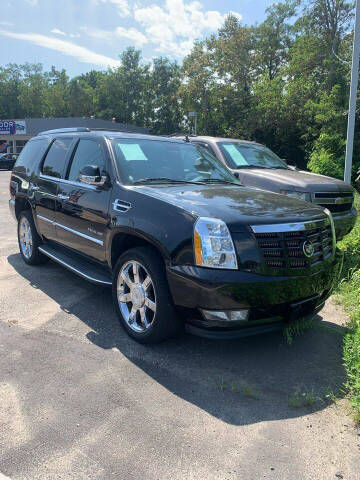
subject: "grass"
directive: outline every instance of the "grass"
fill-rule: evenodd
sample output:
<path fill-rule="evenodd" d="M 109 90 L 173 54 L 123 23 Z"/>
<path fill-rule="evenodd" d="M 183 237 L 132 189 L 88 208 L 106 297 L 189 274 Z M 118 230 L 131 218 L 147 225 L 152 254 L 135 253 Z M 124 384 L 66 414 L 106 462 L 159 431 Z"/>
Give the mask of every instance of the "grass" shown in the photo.
<path fill-rule="evenodd" d="M 294 336 L 298 336 L 300 335 L 310 328 L 314 327 L 314 323 L 313 319 L 309 319 L 307 320 L 302 319 L 300 320 L 296 320 L 289 323 L 285 326 L 283 330 L 283 334 L 288 345 L 291 345 L 293 341 Z"/>
<path fill-rule="evenodd" d="M 302 405 L 302 397 L 299 390 L 296 390 L 293 394 L 289 396 L 288 401 L 288 406 L 292 408 L 300 408 Z"/>
<path fill-rule="evenodd" d="M 343 356 L 347 379 L 345 385 L 350 394 L 350 399 L 354 414 L 355 420 L 360 423 L 360 218 L 358 218 L 357 223 L 352 232 L 343 239 L 338 245 L 344 252 L 344 262 L 343 277 L 337 290 L 338 299 L 346 311 L 349 315 L 350 320 L 347 326 L 347 332 L 344 339 L 344 349 Z M 357 193 L 355 205 L 360 211 L 360 195 Z"/>
<path fill-rule="evenodd" d="M 258 391 L 256 389 L 249 385 L 242 385 L 240 391 L 243 396 L 254 399 L 260 399 L 260 395 Z"/>
<path fill-rule="evenodd" d="M 299 389 L 297 389 L 293 394 L 288 397 L 288 406 L 292 408 L 296 408 L 307 407 L 309 408 L 313 406 L 319 398 L 312 389 L 310 392 L 307 392 L 301 393 Z"/>

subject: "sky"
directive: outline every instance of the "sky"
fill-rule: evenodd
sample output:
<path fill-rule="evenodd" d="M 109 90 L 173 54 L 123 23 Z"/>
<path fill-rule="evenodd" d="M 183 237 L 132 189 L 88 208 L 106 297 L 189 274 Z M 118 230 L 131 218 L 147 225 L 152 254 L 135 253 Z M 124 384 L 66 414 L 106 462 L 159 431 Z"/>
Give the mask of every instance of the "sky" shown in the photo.
<path fill-rule="evenodd" d="M 65 68 L 70 78 L 93 69 L 101 70 L 118 66 L 120 53 L 130 45 L 142 50 L 143 61 L 148 62 L 154 57 L 165 56 L 180 62 L 186 54 L 190 52 L 194 40 L 203 38 L 215 31 L 221 26 L 227 14 L 231 12 L 247 24 L 264 21 L 266 9 L 274 0 L 83 0 L 0 0 L 0 35 L 1 49 L 0 66 L 10 63 L 42 63 L 47 71 L 53 65 L 58 69 Z"/>

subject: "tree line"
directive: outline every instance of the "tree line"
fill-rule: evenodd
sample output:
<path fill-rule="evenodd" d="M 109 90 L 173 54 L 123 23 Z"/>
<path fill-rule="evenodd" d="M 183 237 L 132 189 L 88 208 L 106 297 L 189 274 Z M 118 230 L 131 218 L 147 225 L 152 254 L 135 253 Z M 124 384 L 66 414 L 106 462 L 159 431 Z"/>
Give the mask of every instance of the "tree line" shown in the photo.
<path fill-rule="evenodd" d="M 342 178 L 344 165 L 348 102 L 352 47 L 353 3 L 346 0 L 282 0 L 267 8 L 265 20 L 261 24 L 245 25 L 237 17 L 229 15 L 220 29 L 204 40 L 196 42 L 181 64 L 164 57 L 156 58 L 147 63 L 142 61 L 141 51 L 129 47 L 120 56 L 122 66 L 104 71 L 92 71 L 70 79 L 65 70 L 44 71 L 41 64 L 10 64 L 0 68 L 0 118 L 93 116 L 146 127 L 154 134 L 169 134 L 181 131 L 191 133 L 192 123 L 188 116 L 189 110 L 198 112 L 198 133 L 203 134 L 254 140 L 266 144 L 280 156 L 295 161 L 299 167 L 307 167 L 315 172 Z M 357 133 L 354 148 L 354 179 L 360 167 L 360 139 Z M 360 116 L 357 107 L 356 128 L 358 133 Z"/>

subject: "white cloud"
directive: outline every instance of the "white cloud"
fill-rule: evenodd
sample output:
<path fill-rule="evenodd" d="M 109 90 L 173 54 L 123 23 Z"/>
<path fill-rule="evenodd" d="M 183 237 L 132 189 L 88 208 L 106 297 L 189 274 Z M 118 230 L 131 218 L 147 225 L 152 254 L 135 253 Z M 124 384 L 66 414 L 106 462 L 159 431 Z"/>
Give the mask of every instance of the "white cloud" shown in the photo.
<path fill-rule="evenodd" d="M 27 3 L 32 6 L 38 6 L 38 0 L 25 0 L 26 2 Z"/>
<path fill-rule="evenodd" d="M 67 41 L 34 33 L 16 33 L 0 29 L 0 35 L 25 41 L 33 44 L 39 46 L 63 53 L 63 54 L 77 58 L 80 62 L 92 64 L 104 67 L 118 67 L 121 62 L 117 60 L 98 54 L 86 48 Z"/>
<path fill-rule="evenodd" d="M 14 24 L 14 23 L 7 21 L 0 21 L 0 25 L 5 26 L 13 26 Z"/>
<path fill-rule="evenodd" d="M 101 0 L 102 3 L 110 3 L 116 5 L 117 9 L 117 12 L 120 17 L 129 17 L 131 14 L 130 6 L 128 1 L 126 0 Z"/>
<path fill-rule="evenodd" d="M 144 35 L 138 30 L 134 28 L 130 28 L 128 29 L 121 27 L 117 27 L 115 31 L 117 37 L 121 37 L 126 38 L 132 41 L 135 45 L 140 46 L 141 46 L 147 43 L 148 41 L 145 35 Z"/>
<path fill-rule="evenodd" d="M 142 34 L 138 29 L 132 28 L 117 27 L 114 31 L 103 30 L 99 29 L 91 29 L 87 27 L 81 27 L 81 30 L 85 32 L 89 36 L 110 42 L 112 42 L 116 39 L 123 38 L 130 40 L 131 43 L 139 47 L 143 46 L 144 44 L 148 43 L 146 36 Z"/>
<path fill-rule="evenodd" d="M 51 30 L 51 33 L 58 34 L 56 35 L 66 36 L 66 33 L 63 31 L 57 28 L 55 28 Z"/>
<path fill-rule="evenodd" d="M 70 36 L 72 38 L 78 38 L 80 37 L 80 33 L 76 32 L 78 33 L 70 33 L 69 37 Z"/>
<path fill-rule="evenodd" d="M 197 1 L 175 0 L 166 0 L 164 7 L 153 4 L 147 7 L 141 7 L 135 4 L 134 7 L 134 19 L 144 27 L 149 40 L 157 45 L 157 51 L 166 53 L 181 57 L 187 54 L 191 49 L 193 42 L 208 32 L 217 30 L 223 23 L 226 16 L 215 10 L 211 11 L 204 11 L 201 3 Z M 241 18 L 241 15 L 236 13 L 237 18 Z"/>

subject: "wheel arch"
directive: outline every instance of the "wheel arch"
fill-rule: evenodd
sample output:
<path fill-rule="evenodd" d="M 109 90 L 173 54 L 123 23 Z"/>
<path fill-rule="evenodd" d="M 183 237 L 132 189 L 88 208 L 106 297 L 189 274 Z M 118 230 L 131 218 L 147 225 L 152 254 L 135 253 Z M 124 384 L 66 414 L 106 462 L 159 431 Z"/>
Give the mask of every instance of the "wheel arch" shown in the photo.
<path fill-rule="evenodd" d="M 33 211 L 33 207 L 29 199 L 23 196 L 20 196 L 15 198 L 15 211 L 16 219 L 18 220 L 20 216 L 20 213 L 25 210 L 29 210 Z"/>
<path fill-rule="evenodd" d="M 109 243 L 108 254 L 108 263 L 112 270 L 113 269 L 120 255 L 131 248 L 142 246 L 147 246 L 153 248 L 160 256 L 165 263 L 170 262 L 170 255 L 160 243 L 151 237 L 137 232 L 125 230 L 116 230 L 113 234 Z"/>

